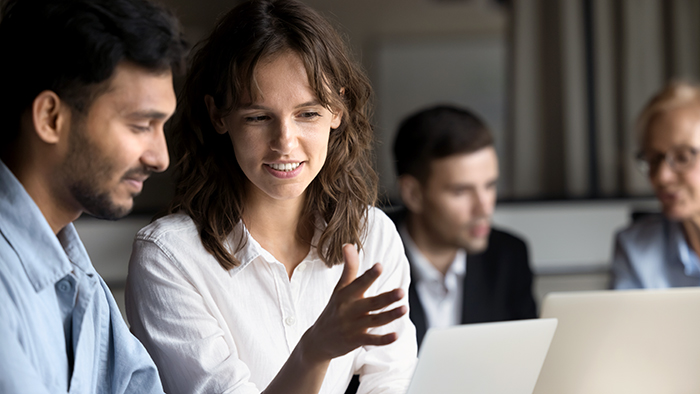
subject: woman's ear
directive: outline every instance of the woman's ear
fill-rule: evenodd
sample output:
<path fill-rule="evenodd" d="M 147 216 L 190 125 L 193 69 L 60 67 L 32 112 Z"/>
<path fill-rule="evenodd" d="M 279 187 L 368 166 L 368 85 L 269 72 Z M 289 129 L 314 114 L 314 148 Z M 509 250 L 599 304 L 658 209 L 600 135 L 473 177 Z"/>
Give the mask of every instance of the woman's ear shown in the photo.
<path fill-rule="evenodd" d="M 214 99 L 211 95 L 205 95 L 204 99 L 209 114 L 210 120 L 217 133 L 222 134 L 227 134 L 228 130 L 224 123 Z"/>
<path fill-rule="evenodd" d="M 37 135 L 41 140 L 48 144 L 55 144 L 59 142 L 63 133 L 64 125 L 68 125 L 70 121 L 70 108 L 67 107 L 66 103 L 61 100 L 55 92 L 49 90 L 45 90 L 38 94 L 32 102 L 31 113 L 32 124 Z"/>
<path fill-rule="evenodd" d="M 333 129 L 337 129 L 340 125 L 342 121 L 343 112 L 341 109 L 337 109 L 339 110 L 333 112 L 333 116 L 331 120 L 331 128 Z M 345 93 L 345 89 L 344 87 L 339 90 L 339 95 L 340 95 L 342 99 Z"/>
<path fill-rule="evenodd" d="M 336 129 L 341 125 L 343 112 L 342 110 L 338 110 L 332 113 L 331 125 L 331 129 Z"/>

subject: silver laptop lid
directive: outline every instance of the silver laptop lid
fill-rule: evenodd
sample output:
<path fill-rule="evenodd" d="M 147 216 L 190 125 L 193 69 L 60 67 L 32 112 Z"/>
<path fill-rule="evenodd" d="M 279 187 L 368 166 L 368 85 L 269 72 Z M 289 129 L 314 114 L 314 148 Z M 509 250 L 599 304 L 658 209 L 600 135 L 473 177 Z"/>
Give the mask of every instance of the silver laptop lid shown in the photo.
<path fill-rule="evenodd" d="M 421 347 L 418 358 L 418 363 L 407 394 L 461 393 L 490 394 L 531 394 L 557 325 L 556 319 L 533 319 L 515 321 L 462 325 L 448 328 L 428 330 Z"/>
<path fill-rule="evenodd" d="M 666 290 L 642 290 L 550 293 L 543 302 L 541 317 L 557 317 L 559 324 L 535 390 L 535 394 L 603 394 L 700 393 L 700 288 L 687 288 Z"/>

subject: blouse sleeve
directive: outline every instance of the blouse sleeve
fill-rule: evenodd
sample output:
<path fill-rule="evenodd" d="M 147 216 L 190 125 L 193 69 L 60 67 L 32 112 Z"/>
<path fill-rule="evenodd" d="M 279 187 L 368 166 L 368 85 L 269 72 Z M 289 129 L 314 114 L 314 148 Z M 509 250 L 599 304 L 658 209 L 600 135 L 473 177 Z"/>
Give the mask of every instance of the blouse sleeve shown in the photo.
<path fill-rule="evenodd" d="M 398 338 L 394 343 L 384 346 L 367 346 L 362 349 L 357 360 L 358 372 L 360 376 L 360 383 L 358 394 L 373 393 L 393 393 L 402 394 L 406 392 L 416 364 L 417 346 L 415 328 L 409 318 L 408 312 L 404 316 L 387 325 L 371 329 L 371 333 L 379 335 L 394 332 L 398 333 Z M 405 296 L 399 301 L 385 309 L 389 310 L 404 304 L 408 308 L 408 289 L 410 282 L 410 270 L 400 237 L 394 225 L 383 212 L 375 208 L 373 223 L 369 230 L 366 244 L 363 250 L 365 258 L 374 260 L 368 262 L 370 266 L 379 261 L 382 265 L 384 270 L 375 284 L 376 288 L 374 294 L 379 294 L 397 288 L 403 288 Z"/>
<path fill-rule="evenodd" d="M 182 393 L 216 393 L 257 394 L 261 391 L 250 382 L 250 370 L 239 358 L 235 344 L 227 340 L 217 318 L 220 314 L 205 289 L 198 288 L 196 275 L 189 273 L 179 261 L 157 241 L 137 235 L 130 262 L 126 290 L 126 312 L 133 333 L 141 340 L 156 363 L 166 392 L 175 394 Z"/>

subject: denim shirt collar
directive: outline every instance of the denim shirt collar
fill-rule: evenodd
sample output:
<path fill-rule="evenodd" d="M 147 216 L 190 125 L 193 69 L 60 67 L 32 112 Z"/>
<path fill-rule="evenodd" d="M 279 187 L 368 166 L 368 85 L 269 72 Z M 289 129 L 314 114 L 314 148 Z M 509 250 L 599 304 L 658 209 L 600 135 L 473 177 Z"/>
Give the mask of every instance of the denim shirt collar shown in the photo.
<path fill-rule="evenodd" d="M 29 280 L 32 284 L 35 291 L 39 292 L 48 286 L 54 284 L 72 271 L 76 267 L 86 272 L 89 276 L 93 276 L 95 270 L 90 263 L 85 249 L 72 223 L 63 228 L 58 235 L 54 235 L 53 231 L 38 207 L 19 181 L 4 163 L 0 160 L 0 232 L 7 240 L 18 255 Z"/>

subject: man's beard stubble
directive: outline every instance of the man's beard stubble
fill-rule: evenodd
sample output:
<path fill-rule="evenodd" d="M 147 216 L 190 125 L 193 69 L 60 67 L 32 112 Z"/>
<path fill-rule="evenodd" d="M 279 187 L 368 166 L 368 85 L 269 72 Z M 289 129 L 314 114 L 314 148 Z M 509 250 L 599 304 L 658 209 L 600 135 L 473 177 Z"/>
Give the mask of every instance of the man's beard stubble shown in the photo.
<path fill-rule="evenodd" d="M 68 182 L 68 190 L 74 200 L 78 202 L 85 213 L 100 219 L 115 220 L 125 216 L 132 210 L 133 203 L 127 206 L 120 206 L 115 203 L 109 190 L 101 190 L 101 183 L 113 178 L 114 166 L 109 160 L 99 153 L 88 138 L 83 122 L 77 119 L 70 131 L 68 154 L 61 170 L 65 181 Z M 148 172 L 142 169 L 133 169 L 128 172 Z"/>

